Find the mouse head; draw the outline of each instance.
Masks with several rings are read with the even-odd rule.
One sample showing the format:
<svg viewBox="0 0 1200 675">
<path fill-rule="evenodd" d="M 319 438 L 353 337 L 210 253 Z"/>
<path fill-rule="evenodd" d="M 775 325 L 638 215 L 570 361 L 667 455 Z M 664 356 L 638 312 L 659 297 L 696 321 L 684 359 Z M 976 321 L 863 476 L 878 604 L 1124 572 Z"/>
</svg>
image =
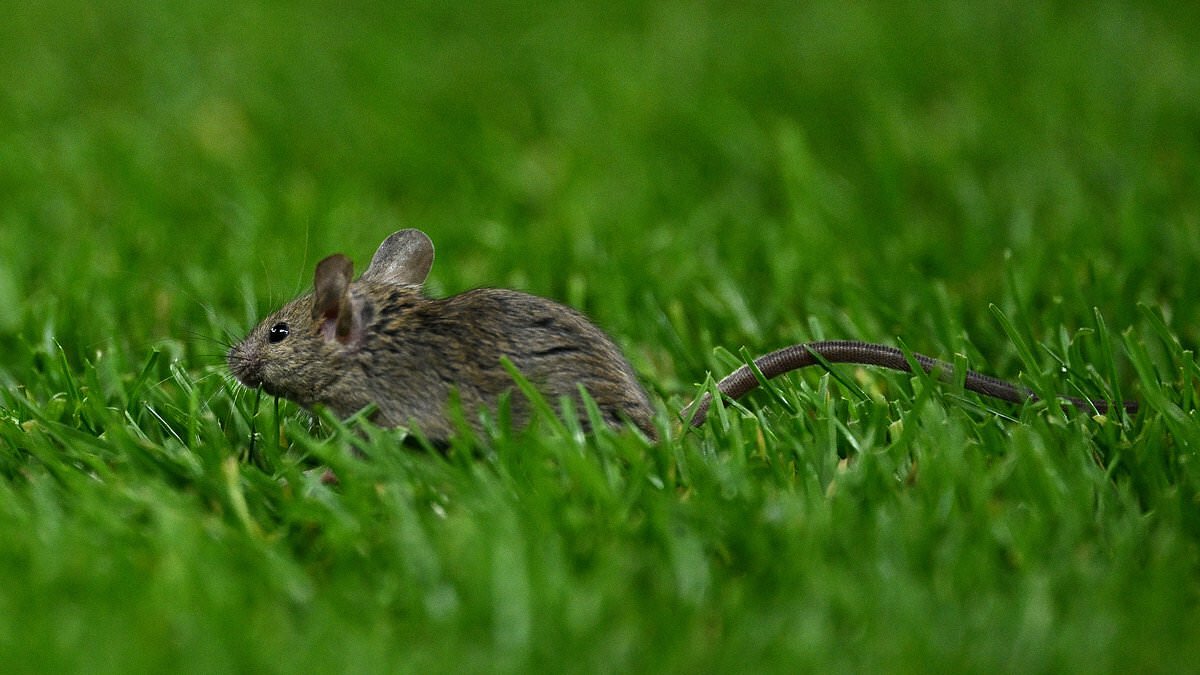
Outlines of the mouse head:
<svg viewBox="0 0 1200 675">
<path fill-rule="evenodd" d="M 430 238 L 419 230 L 407 229 L 393 233 L 380 245 L 367 269 L 358 281 L 352 281 L 353 265 L 345 255 L 335 254 L 323 259 L 316 267 L 313 291 L 297 298 L 270 315 L 228 352 L 227 361 L 231 371 L 240 382 L 249 387 L 262 387 L 269 393 L 291 399 L 305 405 L 326 401 L 331 386 L 344 377 L 352 366 L 350 358 L 364 339 L 368 321 L 374 310 L 373 289 L 401 287 L 417 295 L 432 266 L 434 251 Z"/>
</svg>

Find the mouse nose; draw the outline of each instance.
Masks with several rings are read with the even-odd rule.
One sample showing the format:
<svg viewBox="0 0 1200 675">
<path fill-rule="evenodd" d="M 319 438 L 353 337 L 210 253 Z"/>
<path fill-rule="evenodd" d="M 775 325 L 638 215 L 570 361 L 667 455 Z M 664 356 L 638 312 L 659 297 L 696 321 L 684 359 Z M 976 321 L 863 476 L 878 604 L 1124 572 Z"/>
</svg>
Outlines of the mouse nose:
<svg viewBox="0 0 1200 675">
<path fill-rule="evenodd" d="M 252 388 L 262 387 L 262 359 L 243 343 L 230 348 L 226 359 L 229 369 L 236 379 L 245 386 Z"/>
</svg>

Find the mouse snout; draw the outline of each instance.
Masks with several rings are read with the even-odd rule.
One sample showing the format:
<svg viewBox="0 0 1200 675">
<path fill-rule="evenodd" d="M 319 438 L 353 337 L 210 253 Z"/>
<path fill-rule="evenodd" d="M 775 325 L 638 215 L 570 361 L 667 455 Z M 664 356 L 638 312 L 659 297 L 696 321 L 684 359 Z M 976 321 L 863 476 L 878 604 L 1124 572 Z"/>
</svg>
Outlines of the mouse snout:
<svg viewBox="0 0 1200 675">
<path fill-rule="evenodd" d="M 226 356 L 227 364 L 231 372 L 239 382 L 248 387 L 253 388 L 261 387 L 263 383 L 262 371 L 263 367 L 262 359 L 257 351 L 242 343 L 231 348 Z"/>
</svg>

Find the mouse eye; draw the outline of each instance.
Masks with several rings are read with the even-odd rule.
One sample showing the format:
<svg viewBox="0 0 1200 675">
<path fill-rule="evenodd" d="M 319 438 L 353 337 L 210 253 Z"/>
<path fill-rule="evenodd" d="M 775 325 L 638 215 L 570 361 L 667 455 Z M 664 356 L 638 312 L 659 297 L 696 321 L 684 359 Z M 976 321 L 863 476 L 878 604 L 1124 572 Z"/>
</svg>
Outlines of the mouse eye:
<svg viewBox="0 0 1200 675">
<path fill-rule="evenodd" d="M 277 343 L 285 339 L 289 334 L 289 325 L 283 321 L 272 326 L 269 330 L 269 335 L 268 339 L 270 343 Z"/>
</svg>

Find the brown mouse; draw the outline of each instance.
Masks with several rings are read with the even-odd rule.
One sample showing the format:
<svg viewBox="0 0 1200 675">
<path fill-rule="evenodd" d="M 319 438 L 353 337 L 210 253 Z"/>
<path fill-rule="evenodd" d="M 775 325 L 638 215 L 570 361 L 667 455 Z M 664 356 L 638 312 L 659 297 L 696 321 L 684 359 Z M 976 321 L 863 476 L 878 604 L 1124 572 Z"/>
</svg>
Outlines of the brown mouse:
<svg viewBox="0 0 1200 675">
<path fill-rule="evenodd" d="M 313 292 L 300 296 L 266 318 L 226 355 L 230 370 L 241 383 L 309 407 L 320 403 L 344 418 L 372 404 L 377 407 L 373 420 L 386 426 L 416 426 L 432 443 L 445 443 L 457 428 L 449 416 L 453 396 L 460 400 L 467 422 L 480 431 L 479 410 L 495 411 L 502 396 L 509 396 L 513 423 L 520 426 L 530 418 L 530 403 L 516 391 L 513 378 L 501 362 L 503 356 L 554 405 L 563 396 L 570 397 L 585 429 L 590 423 L 578 389 L 583 386 L 596 403 L 605 422 L 616 427 L 631 423 L 651 438 L 657 438 L 650 402 L 625 358 L 609 337 L 579 312 L 551 300 L 516 291 L 484 288 L 441 299 L 428 298 L 421 289 L 433 263 L 434 245 L 423 232 L 407 228 L 385 239 L 360 279 L 352 280 L 352 262 L 342 254 L 331 255 L 317 264 Z M 912 370 L 902 350 L 859 341 L 826 341 L 794 345 L 755 359 L 757 370 L 767 378 L 823 362 L 881 366 L 901 371 Z M 967 370 L 963 388 L 987 396 L 1018 403 L 1038 398 L 1030 389 Z M 734 400 L 758 386 L 758 379 L 747 365 L 719 381 L 717 391 Z M 952 365 L 915 353 L 912 359 L 926 372 L 952 376 Z M 698 426 L 705 420 L 712 400 L 707 392 L 690 407 L 689 425 Z M 1105 400 L 1062 397 L 1077 408 L 1108 412 L 1109 404 Z M 1135 400 L 1118 403 L 1126 412 L 1137 412 Z"/>
<path fill-rule="evenodd" d="M 578 388 L 585 387 L 607 423 L 616 426 L 631 422 L 651 438 L 656 437 L 650 402 L 627 361 L 611 339 L 579 312 L 551 300 L 511 290 L 483 288 L 442 299 L 428 298 L 421 289 L 435 258 L 433 244 L 423 232 L 407 228 L 386 238 L 359 279 L 352 280 L 352 262 L 342 254 L 330 255 L 317 265 L 313 289 L 270 315 L 227 353 L 229 369 L 241 383 L 310 407 L 320 403 L 344 418 L 373 403 L 378 408 L 373 419 L 383 425 L 416 427 L 435 444 L 445 442 L 457 428 L 450 418 L 452 395 L 460 400 L 467 421 L 479 431 L 479 409 L 495 412 L 501 396 L 509 395 L 513 424 L 522 426 L 530 416 L 529 402 L 515 391 L 514 380 L 500 360 L 504 356 L 554 406 L 563 395 L 572 399 L 585 429 L 589 421 Z"/>
</svg>

